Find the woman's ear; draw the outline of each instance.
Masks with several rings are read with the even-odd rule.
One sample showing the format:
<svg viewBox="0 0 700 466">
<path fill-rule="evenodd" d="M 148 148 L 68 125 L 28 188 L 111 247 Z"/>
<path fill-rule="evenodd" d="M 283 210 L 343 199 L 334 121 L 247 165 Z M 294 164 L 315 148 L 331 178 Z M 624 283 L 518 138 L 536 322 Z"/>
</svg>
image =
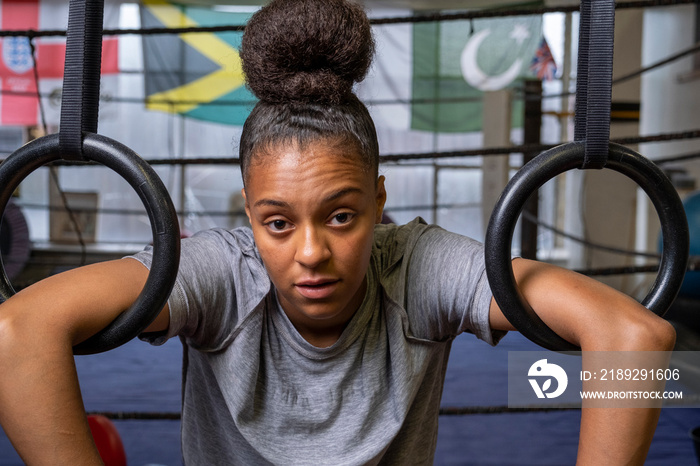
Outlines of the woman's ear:
<svg viewBox="0 0 700 466">
<path fill-rule="evenodd" d="M 241 188 L 241 193 L 244 199 L 245 203 L 244 202 L 245 207 L 245 211 L 249 221 L 250 225 L 252 226 L 251 214 L 250 213 L 249 204 L 246 195 L 245 188 Z"/>
<path fill-rule="evenodd" d="M 383 215 L 383 211 L 387 196 L 385 186 L 384 184 L 385 178 L 383 175 L 378 177 L 377 181 L 376 194 L 376 214 L 375 223 L 381 223 Z"/>
</svg>

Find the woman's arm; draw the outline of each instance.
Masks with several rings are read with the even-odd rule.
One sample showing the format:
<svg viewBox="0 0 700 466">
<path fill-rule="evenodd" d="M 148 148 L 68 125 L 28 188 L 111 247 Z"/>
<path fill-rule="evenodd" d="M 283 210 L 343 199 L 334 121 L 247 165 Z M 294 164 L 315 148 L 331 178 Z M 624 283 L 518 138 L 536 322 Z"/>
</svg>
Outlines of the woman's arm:
<svg viewBox="0 0 700 466">
<path fill-rule="evenodd" d="M 585 276 L 547 264 L 517 258 L 513 263 L 513 269 L 519 288 L 528 302 L 546 324 L 562 337 L 580 346 L 583 351 L 672 351 L 675 341 L 675 331 L 669 323 L 645 308 L 628 296 Z M 660 409 L 622 408 L 587 408 L 583 407 L 577 464 L 613 465 L 643 464 L 654 433 Z M 492 328 L 502 330 L 515 330 L 505 317 L 493 299 L 490 311 L 490 321 Z"/>
<path fill-rule="evenodd" d="M 0 306 L 0 411 L 0 422 L 15 448 L 26 463 L 32 465 L 84 465 L 101 464 L 87 424 L 71 348 L 103 328 L 134 302 L 146 280 L 149 271 L 140 263 L 132 259 L 123 259 L 83 267 L 50 277 L 18 293 Z M 169 321 L 167 306 L 147 331 L 158 331 L 167 329 Z"/>
</svg>

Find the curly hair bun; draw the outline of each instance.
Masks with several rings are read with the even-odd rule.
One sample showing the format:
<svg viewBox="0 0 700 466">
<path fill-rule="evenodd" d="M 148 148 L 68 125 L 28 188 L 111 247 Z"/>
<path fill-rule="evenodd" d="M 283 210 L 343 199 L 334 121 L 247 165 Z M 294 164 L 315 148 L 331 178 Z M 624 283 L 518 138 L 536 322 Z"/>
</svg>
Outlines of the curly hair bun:
<svg viewBox="0 0 700 466">
<path fill-rule="evenodd" d="M 259 99 L 269 102 L 301 101 L 333 104 L 341 102 L 351 95 L 354 83 L 362 81 L 366 75 L 372 60 L 374 45 L 369 21 L 362 7 L 344 0 L 274 0 L 253 15 L 247 24 L 243 38 L 240 53 L 248 86 Z"/>
</svg>

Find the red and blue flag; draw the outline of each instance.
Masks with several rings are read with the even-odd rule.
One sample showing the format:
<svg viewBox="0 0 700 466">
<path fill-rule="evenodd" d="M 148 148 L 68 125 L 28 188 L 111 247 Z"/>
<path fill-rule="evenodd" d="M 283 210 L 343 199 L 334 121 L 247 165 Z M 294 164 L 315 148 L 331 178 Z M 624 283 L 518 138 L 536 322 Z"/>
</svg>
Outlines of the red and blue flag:
<svg viewBox="0 0 700 466">
<path fill-rule="evenodd" d="M 534 72 L 539 80 L 553 80 L 557 70 L 557 66 L 545 38 L 542 38 L 539 46 L 537 49 L 530 66 L 530 70 Z"/>
</svg>

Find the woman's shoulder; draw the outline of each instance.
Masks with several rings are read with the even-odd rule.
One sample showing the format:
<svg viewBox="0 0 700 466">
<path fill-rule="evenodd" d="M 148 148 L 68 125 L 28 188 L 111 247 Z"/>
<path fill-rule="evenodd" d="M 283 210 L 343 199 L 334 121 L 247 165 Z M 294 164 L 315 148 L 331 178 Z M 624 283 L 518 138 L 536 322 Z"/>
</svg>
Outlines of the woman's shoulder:
<svg viewBox="0 0 700 466">
<path fill-rule="evenodd" d="M 427 231 L 434 227 L 434 225 L 429 225 L 425 220 L 420 217 L 416 217 L 415 219 L 405 224 L 400 225 L 394 224 L 379 224 L 375 225 L 373 254 L 381 275 L 390 271 L 399 263 L 404 256 L 412 250 L 420 237 Z"/>
<path fill-rule="evenodd" d="M 218 227 L 200 231 L 191 236 L 182 240 L 183 247 L 207 247 L 220 252 L 224 252 L 228 250 L 239 252 L 245 255 L 249 255 L 253 257 L 259 257 L 252 231 L 249 227 L 240 227 L 233 229 L 228 229 Z"/>
<path fill-rule="evenodd" d="M 419 236 L 427 229 L 431 227 L 422 217 L 418 217 L 405 224 L 396 224 L 392 223 L 386 224 L 377 224 L 374 231 L 375 237 L 375 244 L 379 247 L 388 243 L 406 243 L 411 237 Z"/>
<path fill-rule="evenodd" d="M 428 224 L 422 217 L 417 217 L 404 225 L 388 224 L 379 224 L 375 226 L 374 248 L 373 253 L 381 275 L 391 272 L 405 258 L 428 253 L 451 256 L 454 251 L 459 250 L 463 252 L 467 250 L 477 253 L 482 250 L 482 244 L 471 238 L 448 231 L 435 224 Z"/>
<path fill-rule="evenodd" d="M 256 246 L 251 228 L 240 227 L 234 229 L 214 228 L 200 231 L 188 238 L 183 239 L 181 243 L 180 270 L 195 273 L 200 273 L 205 270 L 208 275 L 221 277 L 225 280 L 233 279 L 236 284 L 255 282 L 262 282 L 266 281 L 267 274 Z"/>
</svg>

